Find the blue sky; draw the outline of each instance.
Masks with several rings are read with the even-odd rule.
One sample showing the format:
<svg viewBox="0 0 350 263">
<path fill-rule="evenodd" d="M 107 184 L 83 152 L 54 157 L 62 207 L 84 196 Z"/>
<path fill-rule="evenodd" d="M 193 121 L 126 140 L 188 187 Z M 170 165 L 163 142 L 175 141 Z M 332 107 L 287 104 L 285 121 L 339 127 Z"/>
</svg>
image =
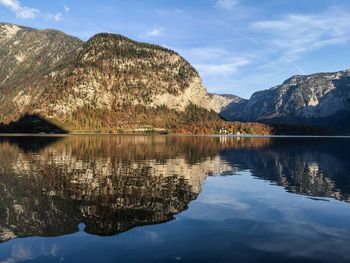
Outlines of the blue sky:
<svg viewBox="0 0 350 263">
<path fill-rule="evenodd" d="M 346 0 L 122 0 L 111 1 L 107 0 L 44 1 L 36 0 L 0 0 L 0 21 L 14 23 L 39 28 L 55 28 L 85 40 L 99 32 L 111 32 L 125 35 L 136 40 L 154 43 L 168 47 L 178 52 L 193 64 L 199 72 L 207 89 L 211 92 L 235 94 L 247 98 L 255 91 L 268 88 L 279 84 L 292 75 L 341 70 L 350 68 L 350 1 Z"/>
</svg>

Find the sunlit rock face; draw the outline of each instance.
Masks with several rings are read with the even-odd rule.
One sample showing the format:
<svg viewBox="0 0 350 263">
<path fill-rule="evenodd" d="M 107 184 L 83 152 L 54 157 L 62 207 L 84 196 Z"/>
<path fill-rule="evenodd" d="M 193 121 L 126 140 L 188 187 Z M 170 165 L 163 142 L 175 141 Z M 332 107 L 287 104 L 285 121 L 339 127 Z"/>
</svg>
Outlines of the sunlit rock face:
<svg viewBox="0 0 350 263">
<path fill-rule="evenodd" d="M 0 144 L 0 175 L 1 179 L 0 190 L 0 232 L 2 241 L 17 237 L 37 235 L 42 236 L 53 236 L 76 232 L 80 223 L 85 224 L 85 231 L 92 234 L 103 235 L 113 235 L 139 225 L 153 224 L 172 220 L 176 214 L 186 209 L 189 202 L 196 198 L 200 191 L 205 178 L 209 175 L 231 174 L 236 170 L 232 167 L 224 164 L 217 153 L 224 146 L 219 139 L 209 140 L 163 137 L 87 137 L 79 137 L 34 139 L 33 145 L 27 144 L 20 138 L 4 139 Z"/>
<path fill-rule="evenodd" d="M 8 117 L 15 117 L 42 97 L 48 85 L 51 72 L 57 72 L 72 65 L 82 47 L 83 42 L 77 38 L 68 36 L 59 31 L 53 30 L 37 30 L 30 28 L 0 22 L 0 107 L 1 114 L 0 122 L 4 121 Z"/>
<path fill-rule="evenodd" d="M 56 30 L 38 30 L 31 28 L 4 23 L 0 23 L 0 122 L 9 122 L 15 120 L 25 113 L 39 114 L 63 125 L 72 122 L 72 118 L 81 111 L 98 110 L 109 112 L 123 110 L 127 107 L 142 106 L 149 108 L 154 108 L 165 105 L 170 109 L 182 111 L 191 104 L 210 109 L 210 97 L 203 85 L 201 79 L 193 66 L 177 53 L 161 46 L 137 42 L 120 35 L 110 34 L 98 34 L 85 42 Z M 87 128 L 81 124 L 81 128 Z"/>
</svg>

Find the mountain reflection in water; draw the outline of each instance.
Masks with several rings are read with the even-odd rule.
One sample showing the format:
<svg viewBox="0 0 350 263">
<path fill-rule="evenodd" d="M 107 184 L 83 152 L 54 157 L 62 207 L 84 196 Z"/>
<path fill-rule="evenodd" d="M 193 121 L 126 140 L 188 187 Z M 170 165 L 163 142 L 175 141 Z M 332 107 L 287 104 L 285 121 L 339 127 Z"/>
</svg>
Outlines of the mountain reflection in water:
<svg viewBox="0 0 350 263">
<path fill-rule="evenodd" d="M 347 159 L 350 147 L 349 142 L 339 139 L 315 138 L 310 139 L 292 138 L 254 138 L 159 136 L 69 136 L 67 137 L 0 137 L 0 241 L 5 241 L 16 237 L 37 236 L 57 236 L 77 232 L 81 223 L 85 224 L 85 232 L 101 236 L 118 234 L 137 226 L 160 223 L 174 219 L 175 215 L 187 209 L 189 203 L 197 197 L 207 176 L 218 175 L 234 175 L 241 170 L 249 170 L 254 177 L 263 179 L 284 187 L 289 192 L 317 197 L 329 197 L 344 201 L 350 202 L 350 164 Z"/>
</svg>

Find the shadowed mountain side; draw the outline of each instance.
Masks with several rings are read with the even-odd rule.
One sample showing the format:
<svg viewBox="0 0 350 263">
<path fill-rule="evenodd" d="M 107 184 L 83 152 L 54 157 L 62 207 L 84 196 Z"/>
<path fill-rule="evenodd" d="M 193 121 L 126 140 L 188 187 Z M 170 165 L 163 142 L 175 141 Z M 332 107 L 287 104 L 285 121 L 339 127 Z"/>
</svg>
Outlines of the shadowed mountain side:
<svg viewBox="0 0 350 263">
<path fill-rule="evenodd" d="M 300 135 L 304 134 L 309 135 L 331 135 L 340 134 L 344 135 L 349 134 L 350 128 L 350 112 L 346 111 L 340 111 L 335 114 L 327 117 L 313 118 L 291 117 L 277 117 L 270 120 L 261 120 L 260 122 L 270 126 L 274 128 L 274 134 L 279 134 Z"/>
<path fill-rule="evenodd" d="M 17 120 L 9 123 L 10 124 L 5 124 L 1 123 L 0 126 L 0 133 L 67 133 L 67 131 L 57 125 L 46 119 L 38 115 L 34 114 L 35 115 L 29 115 L 29 114 L 23 116 Z"/>
<path fill-rule="evenodd" d="M 235 115 L 237 112 L 241 112 L 246 106 L 248 104 L 248 100 L 244 99 L 242 99 L 238 101 L 233 101 L 231 102 L 223 108 L 221 110 L 219 113 L 225 120 L 232 120 L 232 119 L 236 120 L 241 121 L 240 119 L 235 117 Z M 242 117 L 241 119 L 243 119 Z"/>
<path fill-rule="evenodd" d="M 277 135 L 309 135 L 307 136 L 313 135 L 318 136 L 322 135 L 324 136 L 328 135 L 328 136 L 336 134 L 333 129 L 329 129 L 324 127 L 320 127 L 316 125 L 318 124 L 312 125 L 308 124 L 283 124 L 283 122 L 279 123 L 277 121 L 273 122 L 266 122 L 266 124 L 273 128 L 274 134 Z"/>
<path fill-rule="evenodd" d="M 297 75 L 290 78 L 285 81 L 280 85 L 266 90 L 255 92 L 248 101 L 246 100 L 241 103 L 233 103 L 230 107 L 220 114 L 227 119 L 233 121 L 255 121 L 263 123 L 282 125 L 286 127 L 289 125 L 294 125 L 300 129 L 301 126 L 313 126 L 321 128 L 319 134 L 323 134 L 322 130 L 326 129 L 336 134 L 349 134 L 350 132 L 350 70 L 328 73 L 319 73 L 308 75 Z M 288 134 L 294 131 L 292 129 L 288 129 Z M 310 132 L 307 128 L 304 133 Z"/>
<path fill-rule="evenodd" d="M 278 135 L 334 135 L 334 128 L 336 128 L 338 133 L 346 133 L 347 130 L 349 130 L 349 123 L 342 120 L 346 119 L 350 119 L 350 116 L 347 116 L 348 112 L 339 112 L 333 116 L 320 119 L 316 118 L 302 118 L 282 117 L 271 119 L 261 120 L 257 120 L 258 122 L 263 123 L 267 125 L 273 129 L 273 134 Z M 248 105 L 249 100 L 241 99 L 231 102 L 221 109 L 219 113 L 221 117 L 225 120 L 231 121 L 234 120 L 239 122 L 243 122 L 247 121 L 244 116 L 237 115 Z M 323 125 L 323 127 L 320 127 L 319 123 L 327 123 L 327 125 Z"/>
</svg>

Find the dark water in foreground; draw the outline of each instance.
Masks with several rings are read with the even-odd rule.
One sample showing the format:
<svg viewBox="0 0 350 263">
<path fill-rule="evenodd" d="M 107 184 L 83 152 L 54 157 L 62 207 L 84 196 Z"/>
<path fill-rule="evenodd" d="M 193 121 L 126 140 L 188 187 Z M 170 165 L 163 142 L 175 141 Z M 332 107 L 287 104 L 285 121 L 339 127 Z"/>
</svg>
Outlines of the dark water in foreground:
<svg viewBox="0 0 350 263">
<path fill-rule="evenodd" d="M 112 136 L 73 136 L 69 137 L 0 137 L 0 262 L 237 262 L 350 262 L 350 138 L 251 138 Z"/>
</svg>

